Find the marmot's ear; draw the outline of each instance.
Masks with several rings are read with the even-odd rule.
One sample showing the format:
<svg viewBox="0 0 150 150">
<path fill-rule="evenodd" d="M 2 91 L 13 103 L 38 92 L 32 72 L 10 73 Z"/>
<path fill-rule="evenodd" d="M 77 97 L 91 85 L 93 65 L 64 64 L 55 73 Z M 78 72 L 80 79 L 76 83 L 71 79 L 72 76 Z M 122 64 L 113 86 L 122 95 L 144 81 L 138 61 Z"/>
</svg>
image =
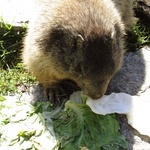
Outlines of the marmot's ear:
<svg viewBox="0 0 150 150">
<path fill-rule="evenodd" d="M 76 45 L 78 49 L 81 49 L 83 45 L 84 39 L 82 35 L 80 34 L 78 34 L 77 37 L 76 41 L 77 45 Z"/>
<path fill-rule="evenodd" d="M 114 29 L 111 34 L 111 39 L 114 39 L 116 32 Z"/>
</svg>

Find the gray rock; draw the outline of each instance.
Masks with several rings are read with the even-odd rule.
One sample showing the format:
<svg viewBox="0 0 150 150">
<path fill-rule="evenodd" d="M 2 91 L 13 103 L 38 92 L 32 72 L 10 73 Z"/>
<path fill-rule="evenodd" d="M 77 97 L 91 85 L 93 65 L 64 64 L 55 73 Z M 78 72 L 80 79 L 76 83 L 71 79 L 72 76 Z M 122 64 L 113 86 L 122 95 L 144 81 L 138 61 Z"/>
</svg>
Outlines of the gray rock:
<svg viewBox="0 0 150 150">
<path fill-rule="evenodd" d="M 5 22 L 13 26 L 19 27 L 24 25 L 24 23 L 27 23 L 30 19 L 32 14 L 32 10 L 36 1 L 37 0 L 0 0 L 0 22 Z"/>
<path fill-rule="evenodd" d="M 120 92 L 124 92 L 129 94 L 132 95 L 139 95 L 145 91 L 150 87 L 150 48 L 146 47 L 142 49 L 135 52 L 127 52 L 124 58 L 124 62 L 122 67 L 121 69 L 115 76 L 110 83 L 108 89 L 107 93 L 109 94 L 112 92 L 116 92 L 116 93 Z"/>
<path fill-rule="evenodd" d="M 110 83 L 108 89 L 107 94 L 109 94 L 113 92 L 124 92 L 133 95 L 140 95 L 146 93 L 149 98 L 150 96 L 150 47 L 146 47 L 136 52 L 127 52 L 124 58 L 124 63 L 121 69 L 115 76 Z M 128 124 L 127 120 L 125 115 L 122 115 L 116 114 L 118 120 L 120 125 L 120 132 L 125 136 L 127 140 L 129 145 L 128 150 L 150 150 L 150 137 L 142 135 L 141 135 L 134 129 L 129 125 Z"/>
<path fill-rule="evenodd" d="M 135 4 L 134 8 L 136 16 L 140 18 L 144 21 L 145 21 L 145 22 L 149 27 L 150 29 L 150 0 L 135 0 Z"/>
</svg>

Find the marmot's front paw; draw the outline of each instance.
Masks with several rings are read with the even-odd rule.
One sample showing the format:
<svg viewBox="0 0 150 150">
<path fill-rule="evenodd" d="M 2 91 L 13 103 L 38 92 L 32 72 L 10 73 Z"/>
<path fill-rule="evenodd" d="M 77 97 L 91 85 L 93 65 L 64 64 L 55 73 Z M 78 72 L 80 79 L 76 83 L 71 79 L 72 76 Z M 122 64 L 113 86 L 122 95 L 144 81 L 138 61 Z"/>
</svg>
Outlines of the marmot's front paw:
<svg viewBox="0 0 150 150">
<path fill-rule="evenodd" d="M 65 89 L 64 89 L 58 85 L 54 85 L 56 86 L 50 86 L 45 88 L 44 91 L 44 100 L 46 101 L 50 101 L 51 102 L 53 106 L 57 106 L 61 105 L 63 101 L 67 100 L 68 97 L 65 91 Z"/>
<path fill-rule="evenodd" d="M 76 84 L 72 81 L 68 80 L 64 80 L 62 81 L 56 85 L 53 85 L 52 87 L 52 85 L 45 88 L 44 91 L 44 99 L 45 101 L 49 101 L 51 102 L 53 106 L 58 106 L 62 105 L 63 102 L 69 99 L 69 96 L 75 91 L 80 90 Z"/>
</svg>

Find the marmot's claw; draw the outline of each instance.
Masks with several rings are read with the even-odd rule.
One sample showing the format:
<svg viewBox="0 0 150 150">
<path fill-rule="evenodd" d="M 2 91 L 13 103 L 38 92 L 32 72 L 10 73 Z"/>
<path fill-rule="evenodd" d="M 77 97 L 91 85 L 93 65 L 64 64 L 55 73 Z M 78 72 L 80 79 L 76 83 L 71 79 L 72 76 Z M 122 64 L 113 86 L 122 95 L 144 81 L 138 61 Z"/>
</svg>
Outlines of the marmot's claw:
<svg viewBox="0 0 150 150">
<path fill-rule="evenodd" d="M 47 101 L 49 101 L 53 104 L 51 105 L 57 106 L 61 105 L 64 100 L 67 100 L 68 96 L 66 93 L 66 92 L 61 86 L 57 85 L 58 86 L 51 86 L 44 89 L 44 99 Z"/>
<path fill-rule="evenodd" d="M 52 105 L 56 106 L 60 106 L 64 101 L 68 100 L 70 95 L 75 91 L 79 90 L 78 86 L 72 81 L 68 80 L 64 80 L 62 81 L 56 85 L 52 86 L 52 85 L 45 88 L 44 91 L 44 99 L 45 101 L 49 101 L 53 104 Z"/>
</svg>

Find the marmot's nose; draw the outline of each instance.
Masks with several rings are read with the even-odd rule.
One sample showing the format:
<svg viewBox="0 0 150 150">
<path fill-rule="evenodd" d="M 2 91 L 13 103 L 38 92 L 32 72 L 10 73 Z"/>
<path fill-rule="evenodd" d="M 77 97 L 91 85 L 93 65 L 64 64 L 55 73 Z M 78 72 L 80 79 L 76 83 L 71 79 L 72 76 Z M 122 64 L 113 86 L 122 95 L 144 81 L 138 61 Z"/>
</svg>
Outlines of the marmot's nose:
<svg viewBox="0 0 150 150">
<path fill-rule="evenodd" d="M 100 94 L 96 95 L 89 96 L 94 100 L 95 99 L 101 98 L 103 96 Z"/>
<path fill-rule="evenodd" d="M 93 99 L 93 100 L 96 99 L 100 98 L 104 95 L 100 94 L 90 93 L 84 93 L 87 95 Z"/>
</svg>

